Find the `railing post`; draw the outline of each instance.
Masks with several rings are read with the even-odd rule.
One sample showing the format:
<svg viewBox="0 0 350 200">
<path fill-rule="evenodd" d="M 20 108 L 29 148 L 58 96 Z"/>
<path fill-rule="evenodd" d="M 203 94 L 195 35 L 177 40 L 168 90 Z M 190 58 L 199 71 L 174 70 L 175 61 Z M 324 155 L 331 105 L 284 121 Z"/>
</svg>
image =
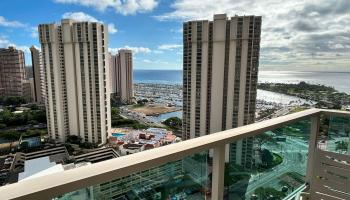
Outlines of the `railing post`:
<svg viewBox="0 0 350 200">
<path fill-rule="evenodd" d="M 316 115 L 312 117 L 311 118 L 311 123 L 310 136 L 308 152 L 308 158 L 307 165 L 306 178 L 305 182 L 309 184 L 311 184 L 312 179 L 313 175 L 314 168 L 315 158 L 316 151 L 318 147 L 317 146 L 317 137 L 319 133 L 320 119 L 320 115 Z"/>
<path fill-rule="evenodd" d="M 213 159 L 212 178 L 212 200 L 221 200 L 223 199 L 224 189 L 224 180 L 225 160 L 225 145 L 221 145 L 214 148 L 213 155 Z"/>
</svg>

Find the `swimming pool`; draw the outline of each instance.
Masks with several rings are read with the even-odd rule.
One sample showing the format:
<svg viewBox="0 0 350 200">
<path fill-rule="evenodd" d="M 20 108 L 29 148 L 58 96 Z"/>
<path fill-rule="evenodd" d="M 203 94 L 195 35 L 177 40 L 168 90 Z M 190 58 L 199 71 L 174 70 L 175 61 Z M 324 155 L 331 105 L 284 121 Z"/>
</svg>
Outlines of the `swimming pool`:
<svg viewBox="0 0 350 200">
<path fill-rule="evenodd" d="M 112 133 L 113 138 L 114 137 L 118 137 L 116 138 L 124 136 L 126 134 L 122 133 Z"/>
</svg>

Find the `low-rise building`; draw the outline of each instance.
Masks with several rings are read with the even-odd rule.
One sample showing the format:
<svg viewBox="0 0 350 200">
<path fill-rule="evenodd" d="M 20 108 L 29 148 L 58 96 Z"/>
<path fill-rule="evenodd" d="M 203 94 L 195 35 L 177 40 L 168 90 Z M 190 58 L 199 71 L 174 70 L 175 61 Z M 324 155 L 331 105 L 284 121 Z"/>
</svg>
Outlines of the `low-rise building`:
<svg viewBox="0 0 350 200">
<path fill-rule="evenodd" d="M 142 130 L 119 129 L 118 133 L 113 133 L 109 138 L 109 143 L 113 146 L 119 151 L 122 156 L 127 155 L 162 146 L 174 143 L 181 141 L 181 139 L 173 134 L 172 132 L 165 129 L 159 128 L 148 128 L 150 129 Z"/>
</svg>

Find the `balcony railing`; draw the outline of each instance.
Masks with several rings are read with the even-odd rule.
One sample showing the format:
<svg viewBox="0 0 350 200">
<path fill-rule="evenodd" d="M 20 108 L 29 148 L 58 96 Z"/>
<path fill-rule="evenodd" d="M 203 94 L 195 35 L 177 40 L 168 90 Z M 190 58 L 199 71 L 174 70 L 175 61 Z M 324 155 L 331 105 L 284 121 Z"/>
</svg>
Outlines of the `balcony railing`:
<svg viewBox="0 0 350 200">
<path fill-rule="evenodd" d="M 120 194 L 132 191 L 135 198 L 139 195 L 153 199 L 165 199 L 174 195 L 187 199 L 308 199 L 350 199 L 349 189 L 350 181 L 350 148 L 349 137 L 350 113 L 341 111 L 310 109 L 296 113 L 185 141 L 81 167 L 36 178 L 31 179 L 0 187 L 0 199 L 110 199 Z"/>
</svg>

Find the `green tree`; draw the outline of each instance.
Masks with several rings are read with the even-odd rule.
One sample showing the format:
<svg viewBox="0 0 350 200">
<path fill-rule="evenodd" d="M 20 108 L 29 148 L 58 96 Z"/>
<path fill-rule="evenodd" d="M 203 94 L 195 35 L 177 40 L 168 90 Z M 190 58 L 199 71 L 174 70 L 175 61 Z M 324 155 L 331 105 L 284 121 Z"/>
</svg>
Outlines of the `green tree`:
<svg viewBox="0 0 350 200">
<path fill-rule="evenodd" d="M 111 115 L 115 116 L 113 115 L 119 115 L 120 111 L 119 108 L 115 107 L 112 107 L 111 110 Z"/>
<path fill-rule="evenodd" d="M 80 144 L 79 145 L 80 148 L 90 149 L 97 148 L 98 145 L 93 143 L 88 142 L 84 142 Z"/>
<path fill-rule="evenodd" d="M 348 142 L 342 141 L 338 141 L 334 143 L 336 143 L 336 151 L 347 151 L 348 147 Z"/>
<path fill-rule="evenodd" d="M 4 111 L 0 113 L 0 123 L 10 127 L 11 126 L 17 126 L 30 124 L 35 125 L 39 123 L 46 123 L 46 112 L 43 110 L 35 110 L 25 111 L 22 113 L 15 113 L 17 114 L 12 113 L 9 109 L 4 109 Z"/>
<path fill-rule="evenodd" d="M 263 165 L 267 166 L 267 167 L 272 165 L 274 158 L 272 153 L 267 149 L 263 149 L 261 152 L 261 158 Z"/>
<path fill-rule="evenodd" d="M 16 107 L 20 105 L 20 104 L 24 104 L 27 103 L 26 99 L 22 97 L 18 96 L 12 96 L 8 97 L 1 97 L 0 100 L 0 105 L 9 106 L 14 106 Z"/>
<path fill-rule="evenodd" d="M 172 128 L 181 128 L 182 124 L 182 120 L 180 118 L 176 117 L 171 117 L 169 118 L 163 122 L 166 125 Z"/>
<path fill-rule="evenodd" d="M 254 192 L 260 200 L 261 199 L 281 199 L 285 197 L 285 194 L 282 192 L 275 189 L 271 187 L 265 187 L 267 188 L 262 187 L 258 187 Z"/>
<path fill-rule="evenodd" d="M 6 128 L 7 127 L 6 124 L 2 123 L 0 123 L 0 129 Z"/>
<path fill-rule="evenodd" d="M 67 137 L 67 142 L 73 144 L 81 144 L 82 138 L 79 136 L 75 135 L 71 135 Z"/>
<path fill-rule="evenodd" d="M 28 129 L 25 134 L 26 137 L 41 137 L 47 134 L 47 130 L 45 129 Z"/>
<path fill-rule="evenodd" d="M 25 153 L 28 149 L 29 145 L 28 141 L 24 141 L 22 142 L 21 142 L 20 146 L 21 150 L 25 151 Z"/>
<path fill-rule="evenodd" d="M 140 123 L 136 123 L 132 125 L 132 128 L 135 129 L 147 129 L 148 127 L 149 126 Z"/>
<path fill-rule="evenodd" d="M 271 135 L 266 133 L 261 133 L 263 134 L 260 134 L 256 136 L 255 137 L 255 142 L 257 143 L 259 151 L 260 150 L 261 150 L 263 144 L 268 143 L 277 144 L 276 140 Z"/>
<path fill-rule="evenodd" d="M 0 137 L 6 140 L 8 140 L 12 142 L 15 141 L 19 140 L 19 139 L 21 135 L 22 134 L 16 131 L 10 130 L 8 131 L 4 131 L 0 133 Z"/>
<path fill-rule="evenodd" d="M 32 110 L 39 110 L 39 108 L 37 104 L 32 104 L 28 107 Z"/>
<path fill-rule="evenodd" d="M 137 104 L 141 105 L 145 105 L 148 101 L 147 99 L 140 99 L 142 100 L 138 100 L 137 103 Z"/>
</svg>

